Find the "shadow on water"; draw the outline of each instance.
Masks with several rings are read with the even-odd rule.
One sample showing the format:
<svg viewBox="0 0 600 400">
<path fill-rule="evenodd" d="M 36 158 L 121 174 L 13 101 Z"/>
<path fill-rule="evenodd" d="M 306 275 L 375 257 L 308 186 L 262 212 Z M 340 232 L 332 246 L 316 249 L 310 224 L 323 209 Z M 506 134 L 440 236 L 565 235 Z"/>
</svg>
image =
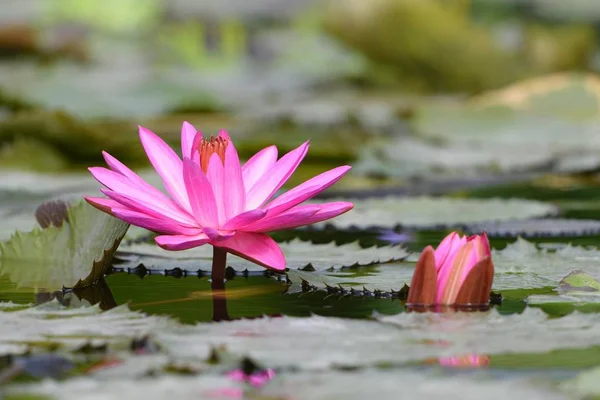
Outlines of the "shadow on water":
<svg viewBox="0 0 600 400">
<path fill-rule="evenodd" d="M 126 303 L 133 310 L 138 310 L 148 314 L 170 316 L 184 323 L 190 323 L 231 320 L 243 318 L 277 317 L 284 316 L 307 317 L 313 315 L 365 319 L 372 317 L 374 313 L 391 315 L 406 312 L 405 302 L 397 298 L 376 298 L 369 295 L 329 293 L 325 290 L 314 290 L 307 292 L 288 293 L 288 285 L 281 280 L 260 276 L 237 277 L 224 283 L 211 282 L 207 277 L 196 277 L 176 278 L 159 275 L 150 275 L 141 279 L 136 274 L 114 273 L 92 286 L 71 290 L 48 292 L 37 292 L 23 288 L 18 289 L 11 283 L 3 279 L 0 284 L 6 288 L 3 292 L 2 300 L 23 304 L 30 303 L 40 304 L 55 299 L 67 306 L 76 307 L 85 304 L 98 305 L 104 311 Z M 525 303 L 520 300 L 507 300 L 498 306 L 492 306 L 504 314 L 520 313 L 525 309 Z"/>
</svg>

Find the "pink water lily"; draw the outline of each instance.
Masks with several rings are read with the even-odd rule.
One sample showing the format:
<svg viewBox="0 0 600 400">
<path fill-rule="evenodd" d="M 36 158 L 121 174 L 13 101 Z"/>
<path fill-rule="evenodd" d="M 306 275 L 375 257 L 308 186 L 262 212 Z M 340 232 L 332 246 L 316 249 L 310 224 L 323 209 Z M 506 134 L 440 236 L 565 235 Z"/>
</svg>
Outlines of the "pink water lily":
<svg viewBox="0 0 600 400">
<path fill-rule="evenodd" d="M 419 259 L 412 279 L 407 302 L 411 304 L 430 305 L 436 304 L 441 305 L 469 304 L 478 305 L 488 304 L 494 272 L 489 242 L 485 233 L 466 237 L 452 231 L 439 245 L 435 250 L 429 245 L 423 251 Z"/>
<path fill-rule="evenodd" d="M 236 149 L 226 131 L 220 131 L 218 137 L 206 139 L 190 124 L 184 121 L 181 133 L 182 159 L 156 134 L 145 128 L 139 127 L 140 140 L 152 165 L 161 177 L 168 195 L 144 181 L 141 177 L 105 151 L 103 156 L 110 169 L 99 167 L 88 168 L 93 175 L 104 187 L 101 191 L 107 198 L 85 197 L 91 205 L 131 224 L 159 233 L 155 240 L 158 245 L 167 250 L 184 250 L 206 244 L 214 245 L 215 255 L 229 252 L 271 269 L 284 271 L 286 264 L 285 257 L 277 244 L 266 232 L 307 225 L 335 217 L 353 208 L 353 203 L 333 202 L 321 204 L 302 204 L 341 179 L 349 170 L 351 166 L 341 166 L 316 176 L 273 199 L 275 194 L 291 176 L 307 153 L 309 146 L 308 141 L 278 159 L 278 152 L 275 146 L 266 147 L 241 165 Z M 224 257 L 219 268 L 224 270 Z M 216 271 L 213 259 L 213 279 Z"/>
</svg>

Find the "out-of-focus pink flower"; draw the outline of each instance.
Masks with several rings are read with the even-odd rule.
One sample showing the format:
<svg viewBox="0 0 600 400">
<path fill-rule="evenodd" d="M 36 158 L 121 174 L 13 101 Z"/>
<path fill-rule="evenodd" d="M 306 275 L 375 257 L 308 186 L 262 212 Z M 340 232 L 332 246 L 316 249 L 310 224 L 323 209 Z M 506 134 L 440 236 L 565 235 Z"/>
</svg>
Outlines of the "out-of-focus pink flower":
<svg viewBox="0 0 600 400">
<path fill-rule="evenodd" d="M 341 179 L 349 170 L 351 166 L 341 166 L 321 174 L 272 199 L 274 195 L 291 176 L 307 153 L 310 144 L 306 142 L 278 159 L 278 150 L 274 145 L 261 150 L 242 165 L 229 135 L 222 130 L 216 138 L 205 139 L 191 124 L 184 122 L 181 133 L 182 160 L 163 140 L 146 128 L 139 127 L 140 140 L 151 163 L 162 179 L 168 195 L 147 183 L 129 168 L 104 151 L 104 158 L 110 169 L 95 166 L 89 169 L 93 176 L 106 187 L 100 190 L 109 198 L 86 197 L 87 201 L 97 208 L 131 224 L 159 233 L 155 240 L 160 247 L 169 250 L 183 250 L 206 244 L 210 244 L 263 266 L 277 270 L 285 269 L 285 258 L 276 242 L 266 232 L 308 225 L 335 217 L 353 208 L 353 203 L 333 202 L 321 204 L 302 204 Z"/>
<path fill-rule="evenodd" d="M 482 305 L 488 303 L 493 279 L 494 270 L 489 243 L 486 234 L 464 237 L 454 232 L 445 237 L 435 251 L 432 246 L 427 246 L 423 251 L 417 263 L 410 287 L 407 303 L 415 305 Z"/>
<path fill-rule="evenodd" d="M 231 379 L 237 381 L 241 381 L 249 383 L 252 387 L 260 387 L 264 385 L 268 382 L 275 377 L 275 370 L 269 369 L 259 370 L 251 373 L 247 373 L 240 369 L 235 370 L 231 371 L 226 375 Z"/>
<path fill-rule="evenodd" d="M 488 366 L 490 362 L 490 355 L 485 355 L 470 354 L 462 356 L 454 357 L 438 358 L 439 364 L 443 366 L 457 368 L 476 368 Z"/>
</svg>

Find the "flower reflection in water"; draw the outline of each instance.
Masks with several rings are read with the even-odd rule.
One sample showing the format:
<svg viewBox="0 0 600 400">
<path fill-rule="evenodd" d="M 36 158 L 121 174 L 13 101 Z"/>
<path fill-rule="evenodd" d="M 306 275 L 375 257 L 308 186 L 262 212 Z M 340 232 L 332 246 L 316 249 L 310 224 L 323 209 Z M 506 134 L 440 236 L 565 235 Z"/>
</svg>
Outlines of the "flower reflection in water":
<svg viewBox="0 0 600 400">
<path fill-rule="evenodd" d="M 439 358 L 437 361 L 439 364 L 445 367 L 458 368 L 478 368 L 485 367 L 489 366 L 491 356 L 487 355 L 467 354 L 467 355 L 452 357 L 447 357 Z"/>
</svg>

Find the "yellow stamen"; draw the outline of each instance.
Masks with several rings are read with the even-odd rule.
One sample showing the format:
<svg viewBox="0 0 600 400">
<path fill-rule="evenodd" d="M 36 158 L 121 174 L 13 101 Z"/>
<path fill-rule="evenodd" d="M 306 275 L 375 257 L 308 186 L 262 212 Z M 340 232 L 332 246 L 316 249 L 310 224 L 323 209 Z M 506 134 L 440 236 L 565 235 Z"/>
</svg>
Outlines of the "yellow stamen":
<svg viewBox="0 0 600 400">
<path fill-rule="evenodd" d="M 209 162 L 212 154 L 216 153 L 224 164 L 225 158 L 225 152 L 226 148 L 230 141 L 221 137 L 215 137 L 211 136 L 210 139 L 202 139 L 198 147 L 198 150 L 200 158 L 200 165 L 203 171 L 207 174 Z"/>
</svg>

